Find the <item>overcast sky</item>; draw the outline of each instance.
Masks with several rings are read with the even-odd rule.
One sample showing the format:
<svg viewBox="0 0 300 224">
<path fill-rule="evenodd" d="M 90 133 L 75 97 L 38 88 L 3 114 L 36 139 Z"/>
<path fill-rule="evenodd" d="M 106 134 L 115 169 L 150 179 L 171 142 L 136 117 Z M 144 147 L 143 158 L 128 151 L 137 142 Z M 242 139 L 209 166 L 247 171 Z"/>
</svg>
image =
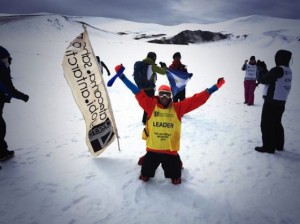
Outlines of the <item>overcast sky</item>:
<svg viewBox="0 0 300 224">
<path fill-rule="evenodd" d="M 0 13 L 12 14 L 16 14 L 46 12 L 66 15 L 91 16 L 117 18 L 139 22 L 155 23 L 167 25 L 175 25 L 181 23 L 204 23 L 217 22 L 244 16 L 255 15 L 262 15 L 283 18 L 300 19 L 300 0 L 154 0 L 150 1 L 140 0 L 20 0 L 0 0 Z"/>
</svg>

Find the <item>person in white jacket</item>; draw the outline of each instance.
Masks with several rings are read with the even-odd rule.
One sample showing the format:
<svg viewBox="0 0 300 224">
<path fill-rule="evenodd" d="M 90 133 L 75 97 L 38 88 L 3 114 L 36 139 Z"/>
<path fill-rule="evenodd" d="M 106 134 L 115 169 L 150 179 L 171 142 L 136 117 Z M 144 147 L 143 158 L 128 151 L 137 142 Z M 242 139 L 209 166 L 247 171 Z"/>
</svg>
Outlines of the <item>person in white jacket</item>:
<svg viewBox="0 0 300 224">
<path fill-rule="evenodd" d="M 256 81 L 257 69 L 255 56 L 251 56 L 250 59 L 249 64 L 247 59 L 245 62 L 243 66 L 242 65 L 242 70 L 245 71 L 244 88 L 244 95 L 245 101 L 243 102 L 249 106 L 252 106 L 254 103 L 254 97 L 255 97 L 254 93 L 256 86 Z"/>
<path fill-rule="evenodd" d="M 269 71 L 259 66 L 258 69 L 258 82 L 265 85 L 263 93 L 264 102 L 262 110 L 261 119 L 262 146 L 256 147 L 255 150 L 262 153 L 275 153 L 275 150 L 281 151 L 284 150 L 284 129 L 282 123 L 282 117 L 285 110 L 285 105 L 289 94 L 291 89 L 292 81 L 292 71 L 289 66 L 292 54 L 290 51 L 284 50 L 279 50 L 275 55 L 275 60 L 276 66 Z"/>
</svg>

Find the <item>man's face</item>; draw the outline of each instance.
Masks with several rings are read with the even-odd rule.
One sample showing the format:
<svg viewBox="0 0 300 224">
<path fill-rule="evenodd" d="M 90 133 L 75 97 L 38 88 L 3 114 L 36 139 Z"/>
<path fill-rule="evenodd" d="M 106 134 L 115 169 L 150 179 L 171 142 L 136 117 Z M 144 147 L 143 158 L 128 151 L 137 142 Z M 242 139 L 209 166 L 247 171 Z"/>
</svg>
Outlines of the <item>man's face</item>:
<svg viewBox="0 0 300 224">
<path fill-rule="evenodd" d="M 181 59 L 181 57 L 175 57 L 174 60 L 176 61 L 180 61 Z"/>
<path fill-rule="evenodd" d="M 159 98 L 159 102 L 165 107 L 168 107 L 169 103 L 170 105 L 172 95 L 171 92 L 165 91 L 160 91 L 158 94 Z"/>
</svg>

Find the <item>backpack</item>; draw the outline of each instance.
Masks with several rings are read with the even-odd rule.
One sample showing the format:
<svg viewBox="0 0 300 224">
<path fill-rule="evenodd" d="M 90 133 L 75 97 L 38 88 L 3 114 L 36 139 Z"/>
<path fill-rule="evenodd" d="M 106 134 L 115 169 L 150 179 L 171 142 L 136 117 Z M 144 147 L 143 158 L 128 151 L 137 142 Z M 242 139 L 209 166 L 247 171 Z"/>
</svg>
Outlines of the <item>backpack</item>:
<svg viewBox="0 0 300 224">
<path fill-rule="evenodd" d="M 134 80 L 139 89 L 148 88 L 146 87 L 154 88 L 155 86 L 155 84 L 153 80 L 152 81 L 152 77 L 149 81 L 147 78 L 147 76 L 148 64 L 147 64 L 142 61 L 136 61 L 134 65 L 134 72 L 133 74 Z"/>
</svg>

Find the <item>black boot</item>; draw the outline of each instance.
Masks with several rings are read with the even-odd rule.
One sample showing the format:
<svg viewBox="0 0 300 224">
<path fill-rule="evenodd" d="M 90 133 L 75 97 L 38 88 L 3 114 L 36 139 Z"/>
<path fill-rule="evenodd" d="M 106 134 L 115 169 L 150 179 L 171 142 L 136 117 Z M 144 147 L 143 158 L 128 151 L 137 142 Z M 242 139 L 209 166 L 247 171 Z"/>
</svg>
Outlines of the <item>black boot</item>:
<svg viewBox="0 0 300 224">
<path fill-rule="evenodd" d="M 0 161 L 5 161 L 13 157 L 14 155 L 14 151 L 12 151 L 5 149 L 7 150 L 0 150 Z"/>
<path fill-rule="evenodd" d="M 268 153 L 273 154 L 275 153 L 275 150 L 270 150 L 262 146 L 263 147 L 255 147 L 255 149 L 257 152 L 266 153 L 264 152 Z"/>
</svg>

